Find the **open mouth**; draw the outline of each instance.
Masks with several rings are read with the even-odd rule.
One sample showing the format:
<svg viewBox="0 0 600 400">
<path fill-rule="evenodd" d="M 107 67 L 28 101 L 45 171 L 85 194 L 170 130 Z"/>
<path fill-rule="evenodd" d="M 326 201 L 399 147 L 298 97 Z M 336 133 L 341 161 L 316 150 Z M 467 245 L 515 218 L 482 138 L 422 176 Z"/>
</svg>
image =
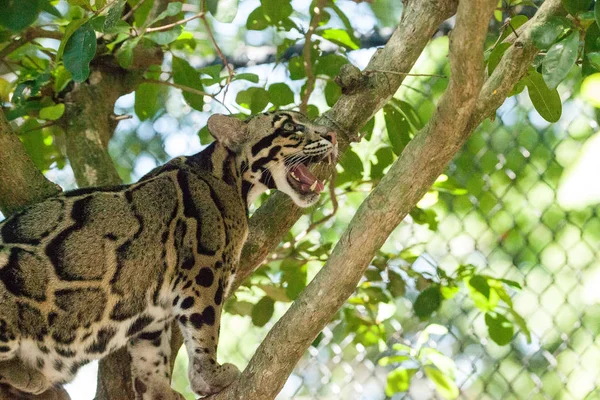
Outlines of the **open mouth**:
<svg viewBox="0 0 600 400">
<path fill-rule="evenodd" d="M 330 161 L 331 159 L 331 151 L 323 156 L 319 157 L 312 157 L 300 163 L 289 166 L 289 171 L 287 175 L 287 179 L 292 188 L 298 192 L 305 195 L 312 194 L 320 194 L 324 189 L 324 184 L 313 175 L 309 169 L 310 165 L 317 163 L 326 159 Z"/>
</svg>

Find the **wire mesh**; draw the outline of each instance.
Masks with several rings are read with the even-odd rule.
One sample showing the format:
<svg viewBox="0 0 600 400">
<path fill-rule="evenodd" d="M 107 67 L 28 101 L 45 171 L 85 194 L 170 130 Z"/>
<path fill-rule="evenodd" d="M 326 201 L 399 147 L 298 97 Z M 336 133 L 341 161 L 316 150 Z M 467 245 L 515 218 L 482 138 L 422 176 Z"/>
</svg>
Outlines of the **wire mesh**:
<svg viewBox="0 0 600 400">
<path fill-rule="evenodd" d="M 450 331 L 431 344 L 456 362 L 460 399 L 600 399 L 600 338 L 600 296 L 597 290 L 600 279 L 598 244 L 600 238 L 597 199 L 582 199 L 593 191 L 595 171 L 580 170 L 587 157 L 593 157 L 593 132 L 598 128 L 594 114 L 575 98 L 566 99 L 564 117 L 555 125 L 547 125 L 533 109 L 525 93 L 505 101 L 493 122 L 488 121 L 481 126 L 447 169 L 447 176 L 469 191 L 467 195 L 459 196 L 441 193 L 435 209 L 439 218 L 439 228 L 434 233 L 408 219 L 397 229 L 405 247 L 418 245 L 423 250 L 420 259 L 451 272 L 461 264 L 473 264 L 484 273 L 521 282 L 524 287 L 511 298 L 517 311 L 525 318 L 532 333 L 531 344 L 520 334 L 507 346 L 498 346 L 489 337 L 481 314 L 467 295 L 461 294 L 446 302 L 432 321 L 449 327 Z M 320 340 L 308 349 L 277 399 L 385 399 L 386 375 L 391 368 L 379 366 L 377 362 L 384 354 L 380 348 L 368 348 L 353 341 L 353 335 L 339 337 L 334 334 L 337 322 L 325 328 Z M 398 311 L 391 321 L 396 330 L 389 335 L 389 341 L 414 341 L 416 331 L 406 322 L 412 318 L 410 300 L 397 298 Z M 408 391 L 393 395 L 393 399 L 442 399 L 430 381 L 420 372 L 413 377 Z M 221 352 L 225 360 L 242 354 L 246 362 L 251 354 L 243 349 L 246 335 L 237 329 L 238 346 Z M 224 327 L 224 336 L 231 334 Z"/>
</svg>

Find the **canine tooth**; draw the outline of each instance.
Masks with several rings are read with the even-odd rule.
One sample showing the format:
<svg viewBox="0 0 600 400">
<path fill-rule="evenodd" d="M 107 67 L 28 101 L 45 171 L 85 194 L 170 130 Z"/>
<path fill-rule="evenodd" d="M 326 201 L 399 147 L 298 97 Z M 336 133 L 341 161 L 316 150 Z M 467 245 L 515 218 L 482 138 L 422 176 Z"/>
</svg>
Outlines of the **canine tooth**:
<svg viewBox="0 0 600 400">
<path fill-rule="evenodd" d="M 315 189 L 317 185 L 318 181 L 317 183 L 316 179 L 310 187 L 310 190 L 313 191 L 315 191 Z"/>
<path fill-rule="evenodd" d="M 291 172 L 291 176 L 296 180 L 299 181 L 299 179 L 295 174 L 294 172 Z"/>
</svg>

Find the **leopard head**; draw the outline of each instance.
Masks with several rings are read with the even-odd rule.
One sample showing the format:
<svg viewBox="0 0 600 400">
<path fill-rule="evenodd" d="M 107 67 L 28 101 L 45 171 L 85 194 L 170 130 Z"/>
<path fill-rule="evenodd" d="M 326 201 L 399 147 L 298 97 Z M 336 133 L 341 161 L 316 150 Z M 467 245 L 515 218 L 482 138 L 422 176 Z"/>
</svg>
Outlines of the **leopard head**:
<svg viewBox="0 0 600 400">
<path fill-rule="evenodd" d="M 309 207 L 317 201 L 324 186 L 310 171 L 310 166 L 319 162 L 334 160 L 337 155 L 337 141 L 335 132 L 324 126 L 314 124 L 303 114 L 291 111 L 278 111 L 256 115 L 243 121 L 230 116 L 218 115 L 211 116 L 208 121 L 208 130 L 223 145 L 237 154 L 240 161 L 240 168 L 242 175 L 242 190 L 249 204 L 261 193 L 268 189 L 276 189 L 288 194 L 299 207 Z"/>
</svg>

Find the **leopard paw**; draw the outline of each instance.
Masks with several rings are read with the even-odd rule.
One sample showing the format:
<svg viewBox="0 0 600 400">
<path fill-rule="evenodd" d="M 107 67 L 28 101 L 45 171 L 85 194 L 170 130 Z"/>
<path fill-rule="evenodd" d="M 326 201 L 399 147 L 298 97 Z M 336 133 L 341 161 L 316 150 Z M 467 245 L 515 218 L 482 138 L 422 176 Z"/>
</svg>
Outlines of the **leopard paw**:
<svg viewBox="0 0 600 400">
<path fill-rule="evenodd" d="M 219 393 L 239 378 L 241 373 L 235 365 L 228 363 L 222 365 L 214 364 L 208 364 L 202 360 L 194 360 L 193 367 L 190 372 L 190 386 L 195 393 L 202 396 L 206 396 Z"/>
</svg>

